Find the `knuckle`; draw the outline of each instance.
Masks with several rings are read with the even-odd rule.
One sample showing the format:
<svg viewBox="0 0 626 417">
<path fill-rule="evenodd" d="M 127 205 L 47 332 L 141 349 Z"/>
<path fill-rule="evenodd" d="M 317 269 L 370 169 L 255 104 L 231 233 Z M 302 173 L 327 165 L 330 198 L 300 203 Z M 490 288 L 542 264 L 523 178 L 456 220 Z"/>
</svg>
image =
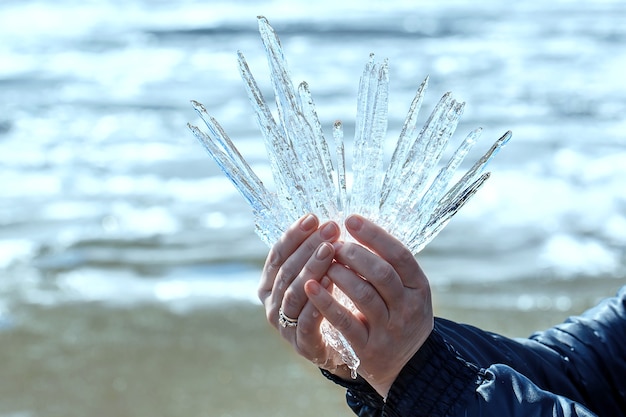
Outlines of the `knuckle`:
<svg viewBox="0 0 626 417">
<path fill-rule="evenodd" d="M 287 277 L 288 280 L 291 280 L 297 276 L 300 271 L 301 267 L 301 266 L 297 265 L 296 266 L 294 262 L 287 262 L 282 265 L 282 266 L 279 273 L 284 277 Z"/>
<path fill-rule="evenodd" d="M 378 264 L 373 267 L 373 273 L 380 281 L 384 285 L 388 285 L 392 283 L 396 280 L 397 276 L 396 272 L 390 264 L 385 262 L 386 263 Z"/>
<path fill-rule="evenodd" d="M 313 334 L 314 330 L 312 325 L 309 320 L 306 320 L 303 318 L 298 320 L 298 331 L 301 335 L 306 336 Z"/>
<path fill-rule="evenodd" d="M 362 282 L 357 289 L 356 294 L 356 298 L 360 303 L 365 305 L 372 304 L 375 299 L 377 293 L 370 285 L 365 282 Z"/>
<path fill-rule="evenodd" d="M 342 249 L 343 253 L 343 256 L 347 259 L 352 261 L 353 260 L 357 258 L 357 245 L 350 243 L 346 243 Z"/>
<path fill-rule="evenodd" d="M 345 310 L 341 309 L 337 309 L 334 316 L 334 321 L 333 325 L 340 331 L 346 331 L 350 329 L 352 325 L 352 322 L 348 314 Z"/>
<path fill-rule="evenodd" d="M 321 340 L 319 337 L 321 330 L 320 316 L 319 312 L 309 310 L 306 314 L 303 309 L 299 318 L 298 325 L 298 333 L 301 337 L 300 340 L 304 340 L 312 349 L 317 350 L 325 346 L 326 342 Z"/>
<path fill-rule="evenodd" d="M 306 249 L 307 253 L 311 254 L 315 252 L 321 242 L 319 239 L 316 239 L 310 238 L 306 240 L 305 239 L 304 246 Z"/>
<path fill-rule="evenodd" d="M 320 273 L 320 265 L 318 264 L 311 264 L 309 261 L 303 268 L 301 272 L 300 273 L 301 276 L 307 278 L 311 277 L 315 278 L 319 277 Z"/>
<path fill-rule="evenodd" d="M 266 308 L 266 317 L 267 321 L 275 327 L 276 327 L 277 324 L 278 310 L 272 307 L 268 308 Z"/>
<path fill-rule="evenodd" d="M 283 311 L 287 310 L 288 311 L 299 311 L 302 306 L 302 297 L 295 291 L 290 288 L 285 293 L 283 300 L 283 307 L 284 305 Z"/>
<path fill-rule="evenodd" d="M 367 238 L 370 241 L 374 241 L 378 240 L 381 236 L 381 229 L 380 229 L 372 224 L 371 224 L 366 228 Z"/>
<path fill-rule="evenodd" d="M 287 267 L 283 267 L 277 275 L 276 280 L 275 290 L 281 291 L 285 289 L 290 285 L 293 280 L 295 276 L 294 272 L 291 268 Z"/>
<path fill-rule="evenodd" d="M 301 272 L 302 276 L 309 277 L 309 276 L 313 276 L 315 273 L 314 269 L 308 264 L 306 264 L 303 268 Z"/>
<path fill-rule="evenodd" d="M 399 250 L 392 251 L 392 253 L 390 261 L 395 264 L 402 265 L 409 265 L 416 262 L 413 254 L 403 248 Z"/>
<path fill-rule="evenodd" d="M 266 267 L 270 270 L 275 271 L 279 270 L 285 260 L 281 250 L 280 246 L 277 245 L 272 247 L 267 257 L 267 263 Z"/>
<path fill-rule="evenodd" d="M 332 296 L 329 295 L 325 297 L 318 301 L 320 303 L 319 307 L 321 311 L 330 312 L 335 301 L 334 300 Z"/>
<path fill-rule="evenodd" d="M 257 296 L 263 305 L 264 304 L 266 299 L 270 296 L 271 292 L 272 291 L 268 291 L 266 287 L 265 289 L 265 286 L 259 286 L 259 287 L 257 290 Z"/>
</svg>

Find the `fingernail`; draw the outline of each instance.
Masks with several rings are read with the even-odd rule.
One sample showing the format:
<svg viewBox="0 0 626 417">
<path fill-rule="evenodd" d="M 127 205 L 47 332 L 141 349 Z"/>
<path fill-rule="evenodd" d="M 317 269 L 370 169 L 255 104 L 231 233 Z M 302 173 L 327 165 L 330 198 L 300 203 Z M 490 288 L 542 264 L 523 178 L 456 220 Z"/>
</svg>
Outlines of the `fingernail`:
<svg viewBox="0 0 626 417">
<path fill-rule="evenodd" d="M 334 222 L 330 222 L 323 226 L 321 230 L 321 235 L 323 239 L 329 240 L 335 237 L 338 231 L 338 229 L 335 223 Z"/>
<path fill-rule="evenodd" d="M 313 280 L 309 280 L 305 285 L 307 292 L 313 295 L 318 295 L 320 292 L 320 284 Z"/>
<path fill-rule="evenodd" d="M 355 215 L 351 215 L 346 221 L 346 226 L 350 229 L 357 232 L 360 230 L 363 224 L 363 220 L 359 216 Z"/>
<path fill-rule="evenodd" d="M 332 252 L 330 247 L 331 246 L 325 243 L 322 243 L 318 249 L 316 253 L 316 258 L 319 260 L 323 260 L 327 258 L 331 253 Z"/>
<path fill-rule="evenodd" d="M 331 286 L 332 285 L 332 281 L 326 276 L 324 276 L 320 282 L 320 285 L 324 288 L 328 290 Z"/>
<path fill-rule="evenodd" d="M 316 219 L 314 215 L 310 214 L 307 215 L 307 216 L 303 218 L 300 224 L 301 231 L 302 230 L 306 232 L 307 232 L 311 230 L 315 227 L 316 223 Z"/>
</svg>

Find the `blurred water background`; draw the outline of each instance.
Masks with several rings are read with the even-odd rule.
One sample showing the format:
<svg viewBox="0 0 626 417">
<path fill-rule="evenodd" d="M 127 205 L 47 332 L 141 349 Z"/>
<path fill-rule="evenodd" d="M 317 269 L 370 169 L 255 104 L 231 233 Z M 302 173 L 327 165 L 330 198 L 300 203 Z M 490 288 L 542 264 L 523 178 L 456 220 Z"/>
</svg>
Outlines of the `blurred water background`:
<svg viewBox="0 0 626 417">
<path fill-rule="evenodd" d="M 472 161 L 506 130 L 513 130 L 513 139 L 490 166 L 492 179 L 418 258 L 433 283 L 436 313 L 518 337 L 551 324 L 608 296 L 624 283 L 626 228 L 626 83 L 622 82 L 626 64 L 626 3 L 618 1 L 441 2 L 437 1 L 331 2 L 97 0 L 89 1 L 2 0 L 0 10 L 0 416 L 211 416 L 348 415 L 340 390 L 321 380 L 315 371 L 289 353 L 265 323 L 254 292 L 267 249 L 254 234 L 250 209 L 186 129 L 186 121 L 198 122 L 188 100 L 200 100 L 221 123 L 259 174 L 268 173 L 264 149 L 236 67 L 236 50 L 242 50 L 269 97 L 270 87 L 255 16 L 266 15 L 280 35 L 294 80 L 308 81 L 327 135 L 335 119 L 343 120 L 347 137 L 352 136 L 358 79 L 370 52 L 390 59 L 390 138 L 395 141 L 414 91 L 427 74 L 431 81 L 421 116 L 422 121 L 446 90 L 468 103 L 455 140 L 481 125 L 485 130 Z"/>
</svg>

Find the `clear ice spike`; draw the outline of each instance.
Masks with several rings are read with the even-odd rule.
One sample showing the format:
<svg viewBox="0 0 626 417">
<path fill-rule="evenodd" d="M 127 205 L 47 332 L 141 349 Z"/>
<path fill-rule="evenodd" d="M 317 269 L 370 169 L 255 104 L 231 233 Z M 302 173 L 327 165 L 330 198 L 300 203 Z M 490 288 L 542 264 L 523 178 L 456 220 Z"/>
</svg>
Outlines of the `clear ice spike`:
<svg viewBox="0 0 626 417">
<path fill-rule="evenodd" d="M 321 217 L 326 219 L 336 215 L 337 209 L 333 198 L 335 190 L 332 179 L 332 174 L 328 176 L 323 159 L 324 155 L 319 154 L 319 144 L 325 141 L 322 132 L 314 127 L 320 124 L 306 84 L 300 89 L 301 93 L 307 100 L 308 115 L 304 114 L 302 103 L 292 83 L 279 39 L 265 18 L 259 18 L 259 24 L 262 40 L 267 52 L 268 63 L 274 88 L 279 117 L 283 129 L 288 141 L 294 150 L 295 161 L 300 162 L 293 167 L 300 186 L 305 192 L 299 194 L 307 198 L 302 203 L 308 211 L 318 213 Z"/>
<path fill-rule="evenodd" d="M 488 172 L 483 174 L 467 188 L 448 205 L 431 217 L 431 221 L 420 231 L 417 237 L 411 240 L 407 247 L 414 253 L 420 252 L 447 224 L 451 219 L 478 190 L 484 184 L 491 174 Z"/>
<path fill-rule="evenodd" d="M 298 88 L 303 114 L 311 130 L 311 143 L 304 141 L 308 152 L 307 156 L 310 160 L 308 174 L 310 174 L 314 184 L 317 195 L 321 201 L 315 201 L 311 203 L 317 208 L 315 211 L 323 215 L 323 219 L 332 219 L 337 218 L 339 211 L 336 201 L 336 189 L 333 176 L 334 172 L 330 151 L 321 126 L 310 91 L 306 82 L 302 82 Z M 316 177 L 319 179 L 315 182 Z"/>
<path fill-rule="evenodd" d="M 351 213 L 358 213 L 370 219 L 378 218 L 383 177 L 383 143 L 387 128 L 388 96 L 388 89 L 389 77 L 387 60 L 381 64 L 374 62 L 373 53 L 362 75 L 358 94 L 357 121 L 354 140 L 352 169 L 353 173 L 353 182 L 349 206 Z"/>
<path fill-rule="evenodd" d="M 435 215 L 440 211 L 444 209 L 449 205 L 457 198 L 458 194 L 482 172 L 486 166 L 503 146 L 509 141 L 512 136 L 512 131 L 507 131 L 504 135 L 500 137 L 482 157 L 475 163 L 471 169 L 466 172 L 463 176 L 445 195 L 438 206 L 434 210 Z"/>
<path fill-rule="evenodd" d="M 228 136 L 216 120 L 207 114 L 203 106 L 198 103 L 193 103 L 203 120 L 209 129 L 210 136 L 203 132 L 195 126 L 188 124 L 188 127 L 205 147 L 205 148 L 216 161 L 222 170 L 227 176 L 237 187 L 252 206 L 258 209 L 270 207 L 272 203 L 267 191 L 262 182 L 254 172 L 239 152 Z"/>
<path fill-rule="evenodd" d="M 346 172 L 345 153 L 343 127 L 341 121 L 336 121 L 333 125 L 333 136 L 335 143 L 337 167 L 337 176 L 338 198 L 337 197 L 339 214 L 338 220 L 340 225 L 342 225 L 347 207 L 347 193 Z"/>
<path fill-rule="evenodd" d="M 295 197 L 300 191 L 295 189 L 298 179 L 293 171 L 292 165 L 282 163 L 295 157 L 293 148 L 276 122 L 251 72 L 243 54 L 238 52 L 239 69 L 250 101 L 255 112 L 257 123 L 261 131 L 277 191 L 277 197 L 288 218 L 293 222 L 298 218 L 296 214 L 298 210 L 295 201 L 300 201 L 303 197 L 299 199 Z"/>
<path fill-rule="evenodd" d="M 451 94 L 447 93 L 443 96 L 418 136 L 413 146 L 409 151 L 399 177 L 395 181 L 387 199 L 383 207 L 381 216 L 385 221 L 384 225 L 391 234 L 396 236 L 401 235 L 399 229 L 404 228 L 407 220 L 418 221 L 412 207 L 421 200 L 432 178 L 432 174 L 441 158 L 449 140 L 456 128 L 464 107 L 464 103 L 460 103 L 451 98 Z"/>
<path fill-rule="evenodd" d="M 429 77 L 426 77 L 418 89 L 410 105 L 409 110 L 402 128 L 388 168 L 386 172 L 381 193 L 381 205 L 384 205 L 392 185 L 388 184 L 401 176 L 402 167 L 407 159 L 407 155 L 417 137 L 415 133 L 417 122 L 417 118 L 423 102 L 424 95 L 428 85 Z"/>
<path fill-rule="evenodd" d="M 437 176 L 432 182 L 428 190 L 424 193 L 424 197 L 413 206 L 412 211 L 418 213 L 432 213 L 437 203 L 439 203 L 447 189 L 452 178 L 457 169 L 477 141 L 482 131 L 482 128 L 478 128 L 469 133 L 463 142 L 460 145 L 449 160 L 446 166 L 442 168 Z M 430 216 L 419 216 L 414 220 L 419 230 L 430 220 Z"/>
</svg>

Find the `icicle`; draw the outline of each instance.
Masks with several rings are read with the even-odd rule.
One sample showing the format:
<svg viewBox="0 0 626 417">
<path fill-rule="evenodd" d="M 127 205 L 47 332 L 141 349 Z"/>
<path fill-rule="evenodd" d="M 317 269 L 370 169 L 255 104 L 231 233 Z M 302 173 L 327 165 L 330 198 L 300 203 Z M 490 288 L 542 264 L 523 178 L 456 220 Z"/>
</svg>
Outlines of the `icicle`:
<svg viewBox="0 0 626 417">
<path fill-rule="evenodd" d="M 430 219 L 429 213 L 433 212 L 436 206 L 441 200 L 445 191 L 448 187 L 451 179 L 456 170 L 476 142 L 483 129 L 479 128 L 471 132 L 465 139 L 451 157 L 446 166 L 441 169 L 439 173 L 421 199 L 415 202 L 412 211 L 418 213 L 415 220 L 416 229 L 422 229 Z"/>
<path fill-rule="evenodd" d="M 396 180 L 401 177 L 401 171 L 407 158 L 408 153 L 417 138 L 415 134 L 417 123 L 417 117 L 421 108 L 425 91 L 428 85 L 429 77 L 426 77 L 418 89 L 414 98 L 411 104 L 396 145 L 388 168 L 386 172 L 381 195 L 381 206 L 383 206 L 392 187 L 392 184 L 396 184 Z"/>
<path fill-rule="evenodd" d="M 342 220 L 346 215 L 347 203 L 347 194 L 346 173 L 343 128 L 341 121 L 335 121 L 333 128 L 333 135 L 335 142 L 336 149 L 337 169 L 338 204 L 339 212 L 339 216 Z M 343 222 L 339 223 L 343 225 Z"/>
<path fill-rule="evenodd" d="M 387 62 L 380 64 L 375 63 L 372 54 L 366 66 L 361 79 L 358 100 L 357 127 L 354 141 L 352 170 L 354 176 L 349 206 L 351 213 L 358 213 L 373 220 L 378 218 L 383 174 L 383 142 L 387 127 L 388 95 L 388 83 L 389 79 Z"/>
</svg>

